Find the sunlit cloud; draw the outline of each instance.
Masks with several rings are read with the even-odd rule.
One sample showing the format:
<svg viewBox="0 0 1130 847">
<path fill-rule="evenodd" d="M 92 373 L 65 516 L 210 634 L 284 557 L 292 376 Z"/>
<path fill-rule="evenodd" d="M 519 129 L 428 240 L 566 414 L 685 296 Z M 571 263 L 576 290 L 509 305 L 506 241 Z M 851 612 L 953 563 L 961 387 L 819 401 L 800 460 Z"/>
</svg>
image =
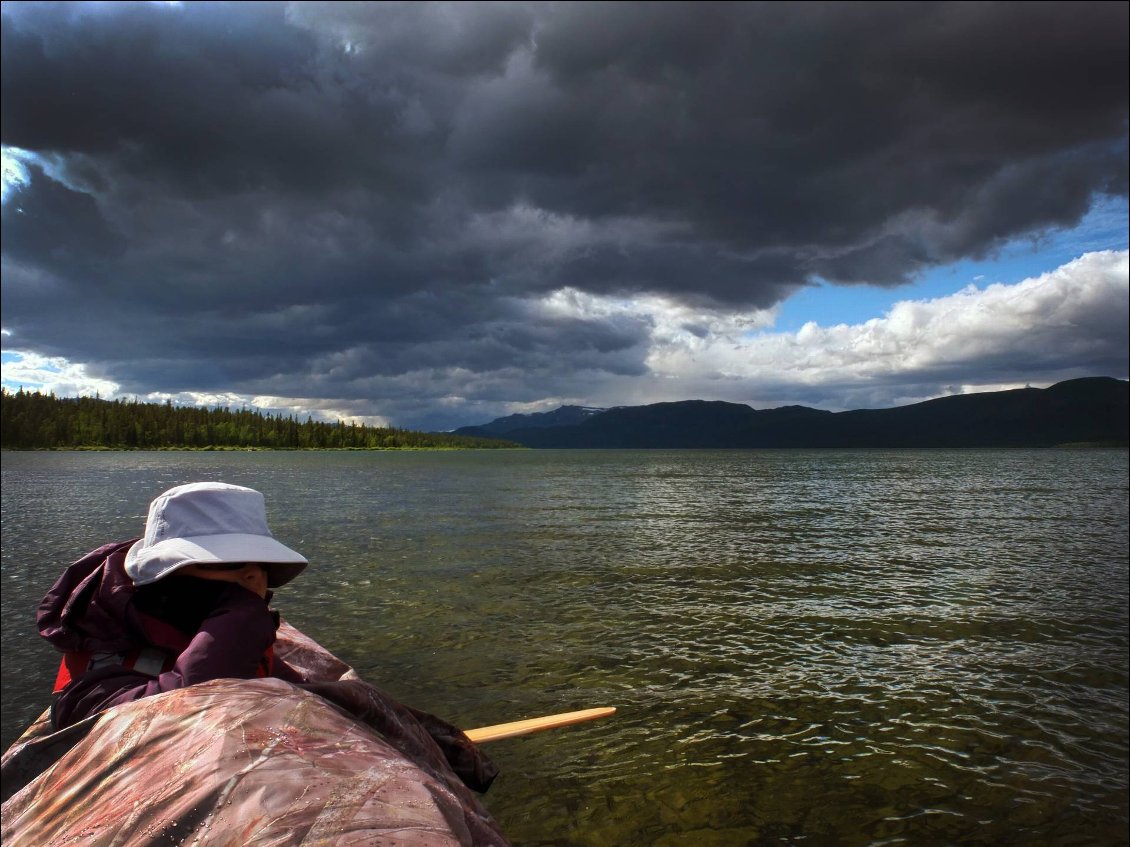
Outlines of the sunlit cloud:
<svg viewBox="0 0 1130 847">
<path fill-rule="evenodd" d="M 785 383 L 795 383 L 794 396 L 807 387 L 834 386 L 841 391 L 853 385 L 865 391 L 897 380 L 909 384 L 936 382 L 952 369 L 968 372 L 967 363 L 978 362 L 987 379 L 981 384 L 961 380 L 959 390 L 992 390 L 1024 384 L 1025 379 L 1000 380 L 1002 372 L 1044 371 L 1051 350 L 1083 370 L 1124 378 L 1126 373 L 1109 373 L 1101 367 L 1117 361 L 1125 371 L 1129 277 L 1127 251 L 1090 253 L 1049 273 L 1011 285 L 970 286 L 950 296 L 928 300 L 897 302 L 885 315 L 862 323 L 821 326 L 811 321 L 795 333 L 759 332 L 748 338 L 719 330 L 688 345 L 687 340 L 668 336 L 653 346 L 648 359 L 654 374 L 696 381 L 719 378 L 742 381 L 748 389 L 771 388 L 781 392 Z"/>
<path fill-rule="evenodd" d="M 146 403 L 171 403 L 177 406 L 208 408 L 250 409 L 261 413 L 304 420 L 309 417 L 317 421 L 354 423 L 377 427 L 391 426 L 387 416 L 358 414 L 329 402 L 308 398 L 289 398 L 267 395 L 247 395 L 234 392 L 151 392 L 140 394 L 122 392 L 119 383 L 91 376 L 84 364 L 71 362 L 61 357 L 49 357 L 26 351 L 5 350 L 0 357 L 0 384 L 10 392 L 22 390 L 64 397 L 96 397 L 106 400 L 128 400 Z"/>
<path fill-rule="evenodd" d="M 941 395 L 1024 387 L 1037 374 L 1048 376 L 1041 385 L 1072 376 L 1101 374 L 1125 378 L 1129 276 L 1127 251 L 1104 251 L 1088 254 L 1053 271 L 1013 284 L 972 285 L 944 298 L 899 301 L 883 315 L 861 323 L 822 325 L 812 320 L 795 332 L 773 331 L 774 312 L 720 313 L 698 310 L 656 297 L 622 298 L 599 297 L 572 290 L 559 290 L 540 301 L 542 312 L 589 320 L 612 320 L 629 316 L 649 324 L 646 380 L 608 378 L 589 402 L 640 403 L 707 397 L 748 403 L 760 407 L 799 402 L 834 409 L 899 405 Z M 550 402 L 513 406 L 512 411 L 544 411 L 554 405 Z M 970 373 L 984 373 L 982 381 L 970 381 Z"/>
<path fill-rule="evenodd" d="M 52 393 L 58 396 L 101 396 L 108 399 L 117 395 L 120 386 L 115 382 L 88 375 L 85 364 L 69 362 L 66 358 L 45 356 L 29 351 L 5 350 L 0 358 L 0 383 L 10 391 L 24 390 Z"/>
<path fill-rule="evenodd" d="M 776 319 L 777 308 L 742 311 L 697 308 L 667 297 L 648 295 L 617 297 L 592 294 L 572 288 L 563 288 L 553 292 L 540 300 L 539 309 L 543 315 L 568 317 L 583 320 L 613 320 L 619 318 L 630 318 L 646 322 L 649 326 L 653 350 L 674 347 L 697 351 L 719 342 L 728 343 L 748 333 L 771 327 Z"/>
<path fill-rule="evenodd" d="M 546 373 L 542 393 L 504 400 L 526 376 L 509 368 L 478 372 L 457 368 L 418 370 L 409 374 L 357 376 L 356 387 L 369 396 L 394 396 L 444 409 L 449 421 L 487 419 L 497 414 L 544 412 L 562 405 L 630 405 L 694 398 L 724 399 L 763 408 L 795 402 L 833 410 L 900 405 L 946 394 L 1001 390 L 1033 384 L 1040 388 L 1059 379 L 1098 374 L 1125 378 L 1130 280 L 1127 250 L 1090 253 L 1051 272 L 1013 284 L 971 285 L 947 297 L 900 301 L 881 316 L 860 323 L 827 325 L 810 322 L 795 332 L 774 332 L 775 310 L 733 312 L 696 308 L 660 296 L 611 297 L 562 288 L 531 303 L 528 314 L 533 323 L 573 321 L 584 325 L 642 326 L 639 374 L 577 369 Z M 144 401 L 208 407 L 251 408 L 272 414 L 383 426 L 397 423 L 391 415 L 375 414 L 366 400 L 288 396 L 284 394 L 188 391 L 127 396 Z M 21 387 L 64 395 L 122 396 L 117 382 L 92 376 L 84 364 L 22 351 L 4 353 L 3 383 L 10 391 Z M 983 373 L 983 380 L 970 381 L 970 372 Z"/>
<path fill-rule="evenodd" d="M 27 167 L 26 162 L 33 158 L 33 154 L 15 147 L 3 146 L 0 150 L 0 202 L 5 203 L 22 187 L 28 184 L 31 178 Z"/>
</svg>

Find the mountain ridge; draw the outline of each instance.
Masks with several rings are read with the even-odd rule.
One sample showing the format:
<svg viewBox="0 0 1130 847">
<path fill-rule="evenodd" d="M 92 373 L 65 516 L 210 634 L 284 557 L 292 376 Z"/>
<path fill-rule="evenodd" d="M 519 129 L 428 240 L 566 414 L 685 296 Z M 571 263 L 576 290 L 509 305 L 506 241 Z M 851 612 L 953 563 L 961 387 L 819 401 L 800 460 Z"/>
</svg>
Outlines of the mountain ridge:
<svg viewBox="0 0 1130 847">
<path fill-rule="evenodd" d="M 609 410 L 604 408 L 572 405 L 565 405 L 548 412 L 525 414 L 515 414 L 499 418 L 486 424 L 456 429 L 452 434 L 466 434 L 465 431 L 473 430 L 477 432 L 492 434 L 477 437 L 498 437 L 493 433 L 501 433 L 517 429 L 530 429 L 572 425 L 581 422 L 595 414 L 599 414 Z"/>
<path fill-rule="evenodd" d="M 531 448 L 673 448 L 879 447 L 1042 447 L 1081 443 L 1126 447 L 1130 441 L 1130 383 L 1109 377 L 1087 377 L 1059 382 L 1045 389 L 1029 388 L 940 397 L 904 406 L 834 412 L 796 405 L 757 410 L 744 404 L 721 401 L 689 400 L 595 410 L 590 407 L 567 407 L 536 415 L 511 415 L 482 426 L 457 428 L 454 434 L 505 438 Z M 574 411 L 554 417 L 565 409 L 589 411 L 582 417 Z"/>
</svg>

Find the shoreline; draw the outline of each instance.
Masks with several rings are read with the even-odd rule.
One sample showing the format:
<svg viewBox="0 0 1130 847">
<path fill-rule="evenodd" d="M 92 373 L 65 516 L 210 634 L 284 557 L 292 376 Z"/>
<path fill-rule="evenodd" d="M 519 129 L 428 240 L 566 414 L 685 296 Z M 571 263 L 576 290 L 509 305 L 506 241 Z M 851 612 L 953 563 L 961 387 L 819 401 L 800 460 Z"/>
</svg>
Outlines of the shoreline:
<svg viewBox="0 0 1130 847">
<path fill-rule="evenodd" d="M 224 446 L 190 447 L 112 447 L 93 446 L 89 447 L 74 447 L 0 448 L 1 453 L 72 452 L 322 452 L 455 452 L 476 451 L 527 450 L 533 449 L 521 446 L 489 447 L 457 446 L 409 447 L 310 447 L 306 448 L 292 447 Z"/>
</svg>

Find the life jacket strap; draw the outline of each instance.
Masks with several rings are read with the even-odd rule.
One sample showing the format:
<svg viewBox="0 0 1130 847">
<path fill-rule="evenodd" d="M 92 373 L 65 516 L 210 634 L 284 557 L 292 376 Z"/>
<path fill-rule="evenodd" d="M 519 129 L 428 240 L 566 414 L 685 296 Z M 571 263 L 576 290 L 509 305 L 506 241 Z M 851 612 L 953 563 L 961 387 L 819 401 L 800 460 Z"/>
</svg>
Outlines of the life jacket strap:
<svg viewBox="0 0 1130 847">
<path fill-rule="evenodd" d="M 164 651 L 154 647 L 145 647 L 139 653 L 132 665 L 132 669 L 152 677 L 157 677 L 162 673 L 169 657 Z"/>
<path fill-rule="evenodd" d="M 148 646 L 128 653 L 118 653 L 75 651 L 64 653 L 54 685 L 52 694 L 59 694 L 72 680 L 89 671 L 108 666 L 122 666 L 152 677 L 156 677 L 174 667 L 176 657 L 171 653 L 156 647 Z M 272 647 L 268 647 L 261 658 L 256 676 L 260 678 L 269 677 L 273 674 L 274 655 Z"/>
<path fill-rule="evenodd" d="M 97 669 L 103 667 L 119 665 L 125 664 L 127 655 L 126 653 L 95 652 L 90 655 L 90 659 L 84 670 L 88 671 Z"/>
<path fill-rule="evenodd" d="M 89 671 L 111 666 L 119 666 L 134 670 L 151 677 L 156 677 L 173 666 L 176 657 L 157 647 L 144 647 L 139 650 L 123 653 L 72 651 L 63 655 L 53 689 L 54 694 L 60 693 L 72 680 Z"/>
</svg>

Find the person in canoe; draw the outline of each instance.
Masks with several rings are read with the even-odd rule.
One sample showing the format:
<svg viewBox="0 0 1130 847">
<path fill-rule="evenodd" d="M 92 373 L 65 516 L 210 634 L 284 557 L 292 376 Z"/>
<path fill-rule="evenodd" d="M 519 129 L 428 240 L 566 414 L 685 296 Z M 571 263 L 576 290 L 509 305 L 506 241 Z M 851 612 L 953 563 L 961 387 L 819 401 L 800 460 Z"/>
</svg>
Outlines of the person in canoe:
<svg viewBox="0 0 1130 847">
<path fill-rule="evenodd" d="M 41 635 L 64 653 L 55 687 L 51 719 L 61 729 L 108 707 L 213 679 L 276 676 L 294 682 L 303 681 L 284 663 L 274 661 L 271 649 L 280 618 L 269 606 L 273 590 L 291 581 L 307 567 L 307 559 L 270 536 L 263 497 L 259 492 L 239 486 L 207 482 L 178 486 L 152 501 L 143 538 L 102 546 L 68 568 L 40 605 L 38 619 Z"/>
<path fill-rule="evenodd" d="M 40 635 L 63 653 L 51 708 L 51 722 L 58 730 L 115 706 L 212 680 L 276 677 L 318 694 L 385 735 L 403 736 L 417 758 L 440 753 L 461 780 L 476 791 L 486 791 L 498 770 L 459 729 L 437 717 L 402 705 L 359 678 L 327 681 L 308 676 L 272 654 L 280 617 L 270 606 L 274 589 L 289 583 L 307 567 L 307 558 L 277 541 L 268 529 L 264 497 L 253 489 L 216 482 L 198 482 L 171 488 L 151 502 L 143 537 L 101 546 L 68 567 L 39 605 L 37 620 Z"/>
</svg>

